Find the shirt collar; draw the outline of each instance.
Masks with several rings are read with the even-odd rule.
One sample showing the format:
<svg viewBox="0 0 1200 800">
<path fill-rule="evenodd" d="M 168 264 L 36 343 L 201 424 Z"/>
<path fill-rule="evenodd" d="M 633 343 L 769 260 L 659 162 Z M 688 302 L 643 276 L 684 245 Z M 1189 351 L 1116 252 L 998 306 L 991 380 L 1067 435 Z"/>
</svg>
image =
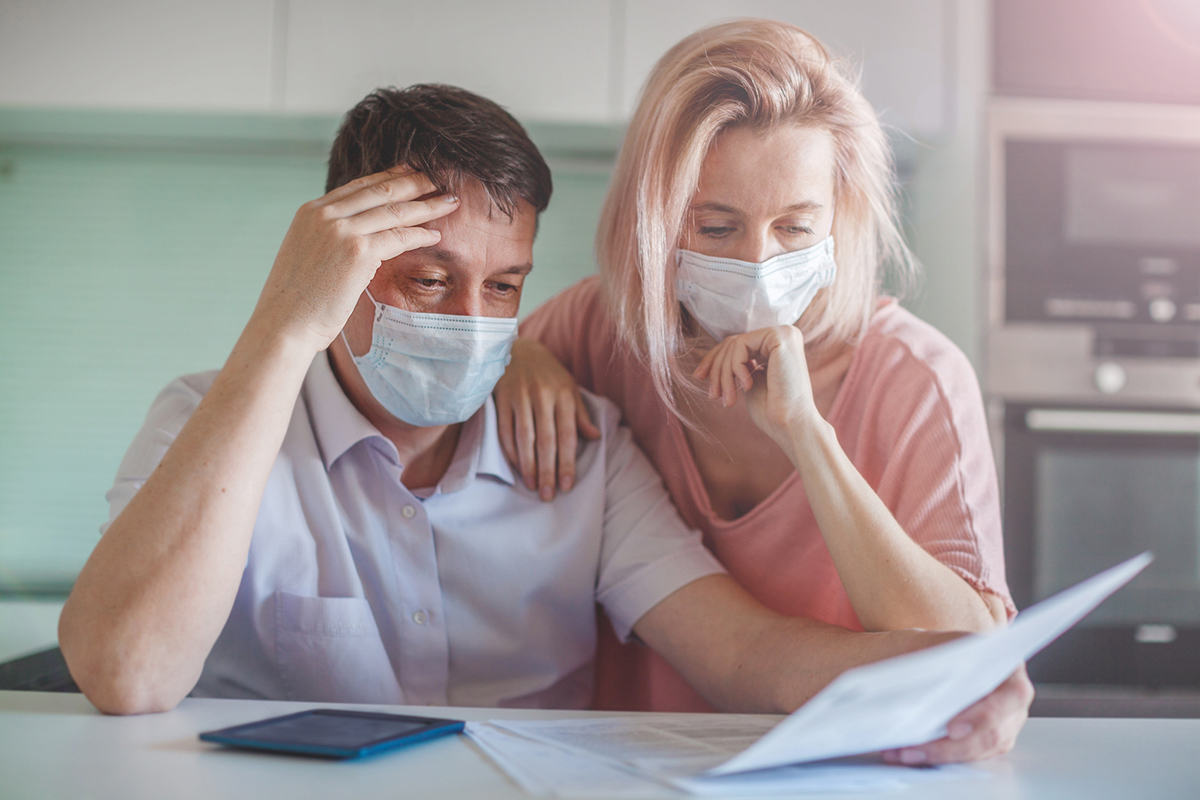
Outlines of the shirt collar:
<svg viewBox="0 0 1200 800">
<path fill-rule="evenodd" d="M 331 368 L 327 352 L 321 352 L 314 359 L 304 380 L 304 392 L 317 442 L 326 470 L 330 470 L 335 462 L 353 446 L 364 439 L 377 438 L 395 462 L 399 460 L 394 445 L 388 440 L 363 416 L 346 395 Z"/>
<path fill-rule="evenodd" d="M 304 391 L 317 441 L 326 470 L 330 470 L 335 462 L 356 444 L 365 439 L 376 438 L 394 461 L 399 462 L 395 446 L 362 415 L 346 395 L 331 368 L 327 353 L 321 352 L 314 360 L 304 381 Z M 514 475 L 500 445 L 496 409 L 490 395 L 482 408 L 466 421 L 450 465 L 434 493 L 451 493 L 466 487 L 478 474 L 490 475 L 510 485 L 515 485 Z"/>
<path fill-rule="evenodd" d="M 451 463 L 433 494 L 449 494 L 465 488 L 479 475 L 490 475 L 510 485 L 514 484 L 513 474 L 500 446 L 496 412 L 493 399 L 489 396 L 482 407 L 465 422 Z"/>
</svg>

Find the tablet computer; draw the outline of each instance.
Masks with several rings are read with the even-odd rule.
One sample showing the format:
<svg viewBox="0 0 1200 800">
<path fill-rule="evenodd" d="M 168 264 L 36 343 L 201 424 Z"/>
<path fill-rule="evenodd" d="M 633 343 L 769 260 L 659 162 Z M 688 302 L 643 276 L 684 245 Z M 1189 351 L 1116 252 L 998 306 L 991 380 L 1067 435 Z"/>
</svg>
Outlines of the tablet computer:
<svg viewBox="0 0 1200 800">
<path fill-rule="evenodd" d="M 458 720 L 332 709 L 314 709 L 202 733 L 199 739 L 234 747 L 339 759 L 355 758 L 463 731 L 465 722 Z"/>
</svg>

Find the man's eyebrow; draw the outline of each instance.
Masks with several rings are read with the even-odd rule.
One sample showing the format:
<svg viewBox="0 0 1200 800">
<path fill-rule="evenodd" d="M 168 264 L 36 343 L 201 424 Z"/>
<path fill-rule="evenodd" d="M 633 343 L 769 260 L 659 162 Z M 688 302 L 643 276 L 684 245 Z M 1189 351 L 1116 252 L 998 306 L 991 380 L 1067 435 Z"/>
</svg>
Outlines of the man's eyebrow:
<svg viewBox="0 0 1200 800">
<path fill-rule="evenodd" d="M 456 265 L 461 263 L 461 258 L 452 251 L 451 251 L 437 245 L 416 251 L 443 265 Z M 533 268 L 532 263 L 527 262 L 522 264 L 510 266 L 497 271 L 494 275 L 527 275 Z"/>
<path fill-rule="evenodd" d="M 454 253 L 435 244 L 434 246 L 421 249 L 418 252 L 423 254 L 442 264 L 457 264 L 460 260 Z"/>
<path fill-rule="evenodd" d="M 723 204 L 712 202 L 703 203 L 691 206 L 692 212 L 701 211 L 714 211 L 719 213 L 736 214 L 742 213 L 737 209 Z M 823 205 L 814 201 L 803 201 L 789 205 L 779 213 L 786 213 L 814 211 L 823 207 Z"/>
<path fill-rule="evenodd" d="M 514 265 L 503 269 L 493 274 L 498 275 L 525 275 L 529 274 L 533 267 L 532 263 L 528 262 L 518 265 Z"/>
</svg>

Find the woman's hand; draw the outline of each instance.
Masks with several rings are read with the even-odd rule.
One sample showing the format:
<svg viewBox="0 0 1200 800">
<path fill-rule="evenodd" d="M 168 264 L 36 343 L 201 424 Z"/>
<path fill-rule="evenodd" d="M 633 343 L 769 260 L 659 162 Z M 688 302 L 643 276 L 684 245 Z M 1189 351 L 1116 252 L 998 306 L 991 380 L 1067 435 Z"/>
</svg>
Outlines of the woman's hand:
<svg viewBox="0 0 1200 800">
<path fill-rule="evenodd" d="M 527 489 L 538 489 L 542 501 L 554 499 L 556 482 L 564 493 L 574 486 L 577 435 L 594 440 L 602 434 L 591 419 L 573 377 L 541 343 L 532 339 L 520 338 L 513 345 L 510 364 L 494 390 L 501 444 L 506 457 L 520 470 Z"/>
<path fill-rule="evenodd" d="M 946 737 L 923 745 L 886 751 L 882 754 L 886 762 L 912 765 L 954 763 L 986 759 L 1009 752 L 1027 718 L 1034 691 L 1023 665 L 989 695 L 966 709 L 948 723 Z"/>
<path fill-rule="evenodd" d="M 803 334 L 795 326 L 778 326 L 727 337 L 704 356 L 692 376 L 709 382 L 709 398 L 721 398 L 726 408 L 735 405 L 739 389 L 745 392 L 751 415 L 756 425 L 787 449 L 790 445 L 790 432 L 795 425 L 818 417 L 805 355 Z M 753 376 L 760 371 L 765 373 L 757 382 Z"/>
</svg>

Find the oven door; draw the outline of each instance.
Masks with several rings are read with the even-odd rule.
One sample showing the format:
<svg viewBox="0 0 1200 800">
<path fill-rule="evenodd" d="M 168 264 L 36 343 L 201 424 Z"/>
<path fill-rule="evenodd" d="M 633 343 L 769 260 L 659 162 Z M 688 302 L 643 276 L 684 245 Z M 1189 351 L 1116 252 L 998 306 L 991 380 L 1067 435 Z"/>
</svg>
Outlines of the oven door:
<svg viewBox="0 0 1200 800">
<path fill-rule="evenodd" d="M 1141 551 L 1152 550 L 1157 559 L 1138 577 L 1028 664 L 1035 682 L 1167 686 L 1200 686 L 1200 414 L 1194 412 L 1150 411 L 1008 405 L 1005 410 L 1005 537 L 1010 586 L 1020 609 Z"/>
</svg>

